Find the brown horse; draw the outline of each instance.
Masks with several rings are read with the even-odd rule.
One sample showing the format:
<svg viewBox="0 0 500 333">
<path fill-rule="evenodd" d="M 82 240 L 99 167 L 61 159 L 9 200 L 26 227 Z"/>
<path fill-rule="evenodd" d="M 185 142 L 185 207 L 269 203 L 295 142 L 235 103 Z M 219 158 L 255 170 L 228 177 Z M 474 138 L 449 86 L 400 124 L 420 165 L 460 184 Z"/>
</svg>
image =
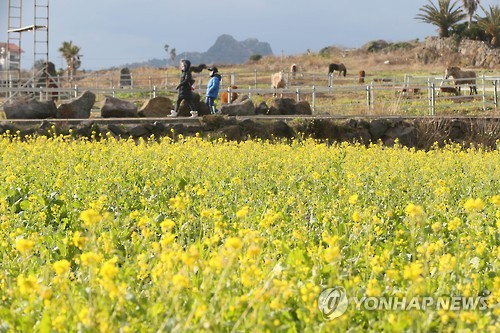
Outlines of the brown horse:
<svg viewBox="0 0 500 333">
<path fill-rule="evenodd" d="M 473 71 L 463 71 L 458 67 L 447 67 L 445 74 L 445 79 L 448 79 L 449 77 L 453 77 L 455 85 L 458 87 L 458 91 L 460 91 L 460 85 L 465 84 L 469 85 L 470 95 L 477 94 L 476 79 L 476 73 Z"/>
<path fill-rule="evenodd" d="M 360 70 L 358 73 L 358 83 L 361 84 L 365 82 L 365 80 L 366 72 L 364 70 Z"/>
<path fill-rule="evenodd" d="M 334 63 L 331 63 L 329 66 L 329 75 L 333 75 L 335 70 L 339 72 L 339 75 L 342 75 L 342 73 L 345 78 L 346 74 L 346 68 L 344 64 L 342 63 L 338 64 Z"/>
</svg>

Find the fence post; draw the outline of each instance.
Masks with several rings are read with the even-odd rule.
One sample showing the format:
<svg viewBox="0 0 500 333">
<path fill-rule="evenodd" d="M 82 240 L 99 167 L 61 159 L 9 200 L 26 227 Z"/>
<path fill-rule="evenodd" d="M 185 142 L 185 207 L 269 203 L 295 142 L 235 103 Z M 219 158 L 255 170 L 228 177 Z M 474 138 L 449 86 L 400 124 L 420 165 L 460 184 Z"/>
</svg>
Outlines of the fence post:
<svg viewBox="0 0 500 333">
<path fill-rule="evenodd" d="M 373 81 L 370 82 L 371 99 L 371 107 L 373 111 L 375 108 L 375 90 L 373 85 Z"/>
<path fill-rule="evenodd" d="M 228 93 L 228 102 L 229 104 L 232 103 L 232 93 L 231 95 L 232 90 L 231 85 L 230 86 L 229 85 L 227 89 Z"/>
<path fill-rule="evenodd" d="M 329 73 L 329 77 L 328 86 L 331 88 L 333 85 L 333 73 L 331 73 L 330 75 Z"/>
<path fill-rule="evenodd" d="M 78 89 L 79 91 L 78 85 L 75 85 L 74 88 L 74 96 L 75 98 L 78 97 Z"/>
<path fill-rule="evenodd" d="M 366 88 L 367 105 L 367 110 L 368 114 L 370 114 L 371 108 L 371 89 L 370 85 L 367 85 Z"/>
<path fill-rule="evenodd" d="M 296 101 L 297 103 L 300 102 L 300 92 L 298 88 L 296 90 Z"/>
<path fill-rule="evenodd" d="M 149 92 L 149 93 L 150 99 L 152 94 L 153 88 L 152 79 L 150 75 L 148 78 Z"/>
<path fill-rule="evenodd" d="M 158 94 L 157 86 L 155 84 L 153 87 L 153 98 L 156 98 Z"/>
<path fill-rule="evenodd" d="M 250 86 L 248 87 L 249 91 L 248 96 L 250 100 L 252 97 L 252 87 Z"/>
<path fill-rule="evenodd" d="M 429 105 L 429 114 L 432 116 L 436 115 L 435 114 L 435 83 L 433 82 L 431 83 L 429 79 L 428 82 L 428 87 Z"/>
<path fill-rule="evenodd" d="M 495 80 L 493 81 L 494 91 L 494 102 L 495 110 L 498 111 L 498 85 L 500 81 L 500 80 Z"/>
<path fill-rule="evenodd" d="M 486 111 L 486 91 L 485 76 L 483 72 L 482 79 L 482 97 L 483 107 L 483 111 Z"/>
<path fill-rule="evenodd" d="M 313 84 L 312 91 L 312 110 L 315 114 L 316 109 L 315 100 L 316 95 L 315 92 L 315 87 Z"/>
</svg>

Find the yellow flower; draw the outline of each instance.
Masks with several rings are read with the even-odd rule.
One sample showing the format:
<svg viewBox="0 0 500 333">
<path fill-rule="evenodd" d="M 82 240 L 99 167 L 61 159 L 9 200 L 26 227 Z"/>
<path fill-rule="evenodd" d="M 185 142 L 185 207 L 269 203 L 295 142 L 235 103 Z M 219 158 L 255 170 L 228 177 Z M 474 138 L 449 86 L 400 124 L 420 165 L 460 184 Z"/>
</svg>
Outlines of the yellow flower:
<svg viewBox="0 0 500 333">
<path fill-rule="evenodd" d="M 174 221 L 170 219 L 166 219 L 160 223 L 160 227 L 161 227 L 163 232 L 169 231 L 173 229 L 175 226 L 176 225 Z"/>
<path fill-rule="evenodd" d="M 82 253 L 80 257 L 82 265 L 89 266 L 94 266 L 99 263 L 102 259 L 102 256 L 98 254 L 91 252 L 84 252 L 86 253 Z"/>
<path fill-rule="evenodd" d="M 474 210 L 482 211 L 480 210 L 484 209 L 485 205 L 482 199 L 480 198 L 475 199 L 471 198 L 468 198 L 464 204 L 464 209 L 465 207 L 466 212 L 470 212 Z"/>
<path fill-rule="evenodd" d="M 361 219 L 360 213 L 357 211 L 355 211 L 352 215 L 352 220 L 355 222 L 359 222 Z"/>
<path fill-rule="evenodd" d="M 456 262 L 456 258 L 450 254 L 448 253 L 447 253 L 439 257 L 439 271 L 442 273 L 446 273 L 451 271 L 455 268 Z"/>
<path fill-rule="evenodd" d="M 186 276 L 179 274 L 177 274 L 172 277 L 172 282 L 173 286 L 180 289 L 181 288 L 187 288 L 189 285 L 189 281 Z"/>
<path fill-rule="evenodd" d="M 495 205 L 500 205 L 500 195 L 493 195 L 495 196 L 491 197 L 491 203 Z"/>
<path fill-rule="evenodd" d="M 225 246 L 230 249 L 237 250 L 241 249 L 242 245 L 242 241 L 239 238 L 235 237 L 231 237 L 227 239 L 225 243 Z"/>
<path fill-rule="evenodd" d="M 353 195 L 352 195 L 349 197 L 348 202 L 352 205 L 356 204 L 358 200 L 358 196 L 359 195 L 355 194 Z"/>
<path fill-rule="evenodd" d="M 83 325 L 86 326 L 90 326 L 92 322 L 90 315 L 89 309 L 87 308 L 82 308 L 78 313 L 78 318 Z"/>
<path fill-rule="evenodd" d="M 16 240 L 16 245 L 15 243 L 16 248 L 19 252 L 23 254 L 27 254 L 31 251 L 35 244 L 36 243 L 34 241 L 20 238 L 17 239 Z"/>
<path fill-rule="evenodd" d="M 478 315 L 476 312 L 468 311 L 462 311 L 464 312 L 460 312 L 459 316 L 460 320 L 461 320 L 467 324 L 472 324 L 478 321 Z"/>
<path fill-rule="evenodd" d="M 82 211 L 80 214 L 80 218 L 83 222 L 86 227 L 91 227 L 95 225 L 102 220 L 102 216 L 96 211 L 93 209 L 89 209 Z"/>
<path fill-rule="evenodd" d="M 247 253 L 249 257 L 254 257 L 258 255 L 260 253 L 261 249 L 258 245 L 252 244 L 254 245 L 250 245 L 247 250 Z"/>
<path fill-rule="evenodd" d="M 414 281 L 419 280 L 423 271 L 422 263 L 418 261 L 414 262 L 413 262 L 406 266 L 405 267 L 403 271 L 403 277 L 406 279 Z"/>
<path fill-rule="evenodd" d="M 105 262 L 102 266 L 99 273 L 101 277 L 112 280 L 116 277 L 119 271 L 115 264 L 116 262 L 116 258 L 115 258 Z"/>
<path fill-rule="evenodd" d="M 460 219 L 457 216 L 450 221 L 449 220 L 448 225 L 447 227 L 449 231 L 453 231 L 457 229 L 461 224 L 462 223 Z"/>
<path fill-rule="evenodd" d="M 69 271 L 70 267 L 70 263 L 68 260 L 62 259 L 64 260 L 60 260 L 53 263 L 52 266 L 57 275 L 61 275 L 65 274 Z"/>
<path fill-rule="evenodd" d="M 242 207 L 240 210 L 239 210 L 236 212 L 236 216 L 239 218 L 244 218 L 248 215 L 249 211 L 249 207 L 247 206 Z"/>
<path fill-rule="evenodd" d="M 370 279 L 368 282 L 366 292 L 367 296 L 372 297 L 376 297 L 381 295 L 382 291 L 378 284 L 378 281 L 375 279 Z"/>
<path fill-rule="evenodd" d="M 86 238 L 82 236 L 81 236 L 79 231 L 75 231 L 73 234 L 72 240 L 74 245 L 75 246 L 80 249 L 83 249 L 86 243 Z"/>
<path fill-rule="evenodd" d="M 325 248 L 324 257 L 325 261 L 329 263 L 335 261 L 339 260 L 341 256 L 340 255 L 340 248 L 337 246 L 331 246 L 326 249 Z"/>
<path fill-rule="evenodd" d="M 30 275 L 26 277 L 22 274 L 17 277 L 17 284 L 21 293 L 21 294 L 26 295 L 31 294 L 40 290 L 40 286 L 37 281 L 36 277 L 32 275 Z"/>
<path fill-rule="evenodd" d="M 417 218 L 422 217 L 424 211 L 423 210 L 422 206 L 416 205 L 412 203 L 410 203 L 406 206 L 405 211 L 406 215 L 410 217 L 414 217 Z"/>
</svg>

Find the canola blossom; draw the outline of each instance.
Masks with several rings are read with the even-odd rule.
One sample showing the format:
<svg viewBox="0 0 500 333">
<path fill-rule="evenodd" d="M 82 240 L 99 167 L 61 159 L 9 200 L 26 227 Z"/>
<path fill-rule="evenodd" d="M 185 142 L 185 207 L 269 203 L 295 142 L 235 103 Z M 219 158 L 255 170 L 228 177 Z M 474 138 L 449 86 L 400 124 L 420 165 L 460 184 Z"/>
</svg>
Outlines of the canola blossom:
<svg viewBox="0 0 500 333">
<path fill-rule="evenodd" d="M 498 332 L 500 311 L 499 240 L 500 212 L 500 152 L 450 146 L 427 151 L 351 144 L 326 144 L 312 140 L 231 142 L 193 138 L 164 139 L 160 142 L 105 139 L 93 141 L 61 137 L 35 138 L 25 141 L 5 136 L 0 141 L 0 233 L 1 240 L 0 283 L 0 330 L 7 332 L 171 332 L 371 332 Z M 487 309 L 452 309 L 366 310 L 351 302 L 340 317 L 327 320 L 317 306 L 321 291 L 338 285 L 352 298 L 479 296 L 486 298 Z"/>
</svg>

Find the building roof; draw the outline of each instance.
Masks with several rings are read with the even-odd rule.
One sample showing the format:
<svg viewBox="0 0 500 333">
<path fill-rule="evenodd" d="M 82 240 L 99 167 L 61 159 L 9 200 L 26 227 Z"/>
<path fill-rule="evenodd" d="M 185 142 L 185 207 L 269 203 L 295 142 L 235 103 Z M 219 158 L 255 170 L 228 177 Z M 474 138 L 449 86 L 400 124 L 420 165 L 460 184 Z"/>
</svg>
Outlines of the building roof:
<svg viewBox="0 0 500 333">
<path fill-rule="evenodd" d="M 23 52 L 18 46 L 18 45 L 10 43 L 8 46 L 9 51 L 13 53 L 19 53 Z M 8 48 L 7 47 L 7 43 L 0 42 L 0 47 Z"/>
</svg>

